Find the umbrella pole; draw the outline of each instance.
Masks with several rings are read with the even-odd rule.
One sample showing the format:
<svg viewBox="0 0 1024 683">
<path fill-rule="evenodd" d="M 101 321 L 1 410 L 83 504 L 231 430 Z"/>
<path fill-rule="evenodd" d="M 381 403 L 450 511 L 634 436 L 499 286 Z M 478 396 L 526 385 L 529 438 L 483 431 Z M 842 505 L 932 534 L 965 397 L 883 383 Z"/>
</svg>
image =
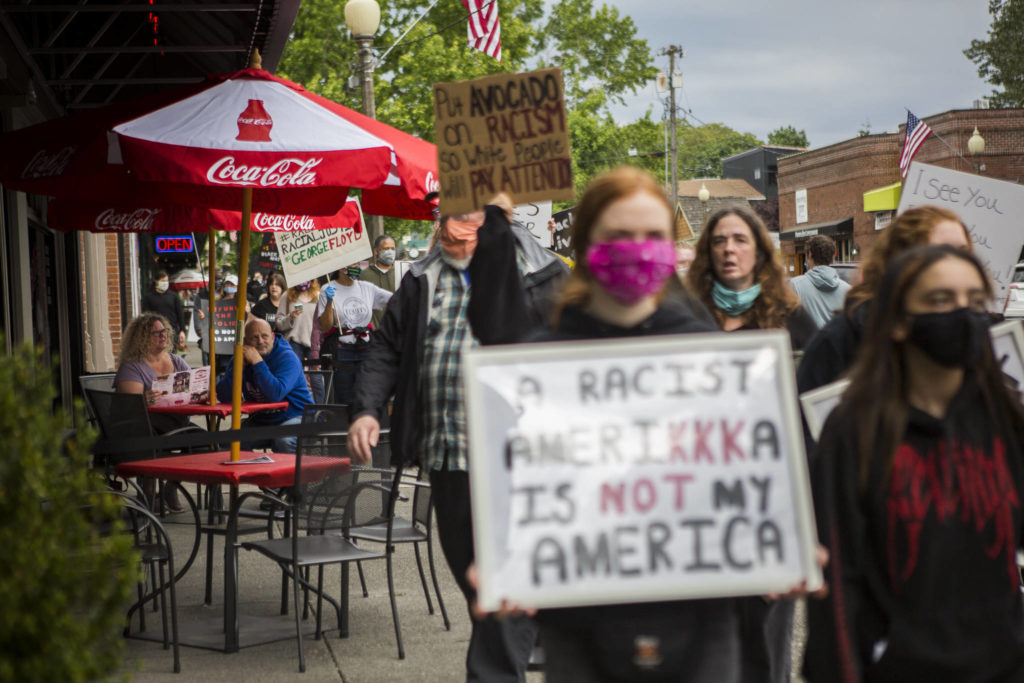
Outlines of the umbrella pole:
<svg viewBox="0 0 1024 683">
<path fill-rule="evenodd" d="M 217 401 L 216 390 L 216 357 L 214 337 L 215 284 L 214 277 L 216 262 L 215 250 L 216 240 L 216 231 L 212 226 L 209 228 L 208 251 L 209 266 L 208 271 L 209 275 L 208 282 L 208 327 L 207 336 L 208 354 L 211 370 L 211 375 L 214 379 L 214 384 L 209 392 L 210 406 L 216 405 Z"/>
<path fill-rule="evenodd" d="M 240 251 L 238 272 L 239 284 L 236 297 L 236 331 L 233 363 L 232 424 L 232 430 L 240 429 L 240 411 L 242 384 L 244 327 L 246 314 L 245 309 L 249 255 L 252 199 L 252 188 L 243 188 L 242 193 L 243 207 L 242 205 Z M 231 461 L 240 460 L 240 442 L 231 442 Z"/>
</svg>

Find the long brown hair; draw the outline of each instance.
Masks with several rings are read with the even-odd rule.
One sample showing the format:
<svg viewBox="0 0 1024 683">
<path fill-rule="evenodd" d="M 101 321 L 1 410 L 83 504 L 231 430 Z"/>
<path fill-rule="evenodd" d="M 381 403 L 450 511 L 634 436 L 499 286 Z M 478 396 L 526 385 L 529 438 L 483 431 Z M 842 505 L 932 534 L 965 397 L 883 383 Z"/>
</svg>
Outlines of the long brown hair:
<svg viewBox="0 0 1024 683">
<path fill-rule="evenodd" d="M 973 252 L 972 241 L 968 229 L 957 214 L 949 210 L 935 206 L 920 206 L 905 211 L 897 216 L 876 240 L 863 264 L 861 281 L 848 292 L 845 299 L 844 309 L 847 315 L 851 315 L 856 308 L 875 297 L 880 283 L 889 263 L 900 254 L 910 248 L 928 244 L 935 226 L 939 223 L 947 220 L 957 223 L 963 228 L 967 243 L 967 251 Z"/>
<path fill-rule="evenodd" d="M 591 234 L 602 213 L 613 203 L 639 193 L 647 193 L 664 203 L 671 216 L 671 205 L 658 181 L 646 171 L 630 166 L 622 166 L 595 177 L 588 186 L 574 212 L 571 233 L 575 265 L 564 285 L 552 313 L 553 324 L 556 328 L 562 311 L 567 305 L 586 306 L 589 302 L 591 285 L 593 277 L 587 266 L 587 252 L 591 244 Z"/>
<path fill-rule="evenodd" d="M 897 256 L 883 274 L 879 284 L 860 351 L 849 374 L 851 383 L 844 395 L 839 410 L 850 417 L 862 437 L 858 452 L 861 488 L 867 488 L 873 467 L 881 467 L 881 471 L 888 474 L 907 425 L 909 406 L 909 380 L 905 354 L 906 341 L 895 341 L 893 335 L 897 325 L 907 323 L 906 299 L 909 290 L 924 272 L 939 261 L 951 258 L 961 259 L 973 266 L 981 278 L 989 298 L 993 297 L 993 288 L 983 265 L 973 254 L 947 245 L 914 247 Z M 978 364 L 966 370 L 975 374 L 981 392 L 984 412 L 993 416 L 1002 429 L 1011 428 L 1016 434 L 1024 434 L 1024 408 L 1006 386 L 990 345 L 985 343 Z"/>
<path fill-rule="evenodd" d="M 319 281 L 315 278 L 310 281 L 308 289 L 306 290 L 310 295 L 313 301 L 316 302 L 318 298 L 320 287 Z M 301 292 L 293 286 L 287 290 L 287 299 L 289 307 L 296 302 Z"/>
<path fill-rule="evenodd" d="M 733 215 L 741 219 L 750 229 L 757 251 L 754 278 L 755 283 L 761 285 L 761 292 L 753 305 L 744 315 L 748 324 L 752 324 L 758 329 L 770 329 L 785 328 L 787 316 L 799 306 L 799 300 L 790 288 L 786 285 L 783 268 L 776 256 L 774 244 L 765 225 L 754 211 L 742 205 L 735 205 L 718 210 L 710 216 L 697 242 L 695 259 L 687 274 L 687 285 L 712 313 L 720 327 L 728 317 L 714 304 L 712 293 L 715 277 L 712 253 L 712 239 L 718 223 L 727 216 Z"/>
</svg>

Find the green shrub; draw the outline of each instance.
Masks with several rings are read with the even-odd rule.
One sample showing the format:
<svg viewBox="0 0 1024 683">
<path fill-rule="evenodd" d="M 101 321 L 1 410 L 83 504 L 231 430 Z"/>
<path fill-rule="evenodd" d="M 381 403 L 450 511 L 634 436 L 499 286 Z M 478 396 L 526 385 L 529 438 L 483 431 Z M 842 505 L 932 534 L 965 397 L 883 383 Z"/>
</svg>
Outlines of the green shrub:
<svg viewBox="0 0 1024 683">
<path fill-rule="evenodd" d="M 53 368 L 37 350 L 26 346 L 8 356 L 0 355 L 0 612 L 0 681 L 86 681 L 109 676 L 121 666 L 124 644 L 120 634 L 140 566 L 129 536 L 101 521 L 115 519 L 119 506 L 97 473 L 89 470 L 89 448 L 96 435 L 89 428 L 65 441 L 65 436 L 73 424 L 85 425 L 80 404 L 76 404 L 77 421 L 70 415 L 52 412 L 56 395 Z"/>
</svg>

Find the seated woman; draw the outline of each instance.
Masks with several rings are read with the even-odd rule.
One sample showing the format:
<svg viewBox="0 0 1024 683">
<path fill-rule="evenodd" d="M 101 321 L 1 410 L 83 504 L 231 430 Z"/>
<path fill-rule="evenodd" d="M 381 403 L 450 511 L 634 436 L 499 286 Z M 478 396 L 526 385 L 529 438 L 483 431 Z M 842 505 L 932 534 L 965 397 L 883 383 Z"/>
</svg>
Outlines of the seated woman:
<svg viewBox="0 0 1024 683">
<path fill-rule="evenodd" d="M 114 380 L 114 389 L 120 393 L 143 394 L 149 404 L 156 399 L 151 385 L 156 377 L 191 369 L 182 357 L 169 352 L 172 327 L 163 315 L 152 312 L 145 312 L 130 322 L 123 333 L 118 367 Z M 150 424 L 157 434 L 165 433 L 189 424 L 187 417 L 174 415 L 150 414 Z M 176 487 L 164 487 L 165 495 L 164 506 L 173 511 L 180 511 L 184 509 L 177 497 Z"/>
<path fill-rule="evenodd" d="M 828 600 L 808 602 L 808 641 L 804 676 L 812 681 L 1024 681 L 1024 612 L 1015 557 L 1022 544 L 1024 520 L 1020 503 L 1024 488 L 1024 409 L 1005 385 L 990 342 L 986 307 L 994 293 L 983 265 L 971 253 L 949 246 L 914 247 L 893 260 L 880 278 L 845 395 L 825 423 L 812 465 L 812 481 L 819 536 L 834 558 L 826 574 L 831 590 Z"/>
</svg>

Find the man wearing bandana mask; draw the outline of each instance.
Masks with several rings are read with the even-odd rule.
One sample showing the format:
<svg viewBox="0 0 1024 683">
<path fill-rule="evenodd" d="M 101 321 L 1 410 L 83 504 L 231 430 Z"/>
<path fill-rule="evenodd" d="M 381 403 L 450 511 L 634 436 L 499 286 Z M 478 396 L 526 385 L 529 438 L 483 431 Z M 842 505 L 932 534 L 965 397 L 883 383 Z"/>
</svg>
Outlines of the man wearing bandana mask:
<svg viewBox="0 0 1024 683">
<path fill-rule="evenodd" d="M 375 239 L 373 250 L 373 259 L 371 265 L 360 273 L 359 279 L 373 284 L 387 291 L 392 292 L 396 291 L 396 277 L 393 265 L 396 257 L 396 247 L 395 240 L 388 235 L 382 234 Z M 379 328 L 383 315 L 383 311 L 374 311 L 371 322 L 375 329 Z"/>
<path fill-rule="evenodd" d="M 494 325 L 500 325 L 503 307 L 499 289 L 480 286 L 481 295 L 472 294 L 474 279 L 512 275 L 508 280 L 524 288 L 531 322 L 542 323 L 568 269 L 554 254 L 542 248 L 521 225 L 502 230 L 508 241 L 477 249 L 481 225 L 507 224 L 512 205 L 507 197 L 498 196 L 504 207 L 488 206 L 485 211 L 440 218 L 436 244 L 424 259 L 414 262 L 389 305 L 360 369 L 350 416 L 349 449 L 357 462 L 369 462 L 390 397 L 395 396 L 391 421 L 392 465 L 418 464 L 429 472 L 442 548 L 457 583 L 470 604 L 476 594 L 466 580 L 466 571 L 473 560 L 465 413 L 463 407 L 462 350 L 494 338 Z M 536 633 L 534 623 L 524 617 L 500 619 L 472 619 L 473 628 L 466 660 L 468 681 L 523 681 Z M 493 249 L 505 254 L 514 249 L 517 259 L 505 259 L 516 272 L 498 273 L 477 266 L 476 260 L 487 262 Z M 471 311 L 481 309 L 495 312 L 493 317 L 473 318 Z"/>
</svg>

